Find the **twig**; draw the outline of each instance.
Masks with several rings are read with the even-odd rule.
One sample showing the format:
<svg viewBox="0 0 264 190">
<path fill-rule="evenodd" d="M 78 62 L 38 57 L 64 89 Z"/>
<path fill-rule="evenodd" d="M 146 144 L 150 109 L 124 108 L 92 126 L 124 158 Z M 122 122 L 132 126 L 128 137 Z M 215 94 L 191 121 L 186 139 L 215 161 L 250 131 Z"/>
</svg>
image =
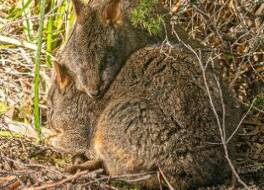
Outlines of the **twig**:
<svg viewBox="0 0 264 190">
<path fill-rule="evenodd" d="M 55 173 L 61 176 L 65 176 L 65 175 L 61 173 L 61 172 L 50 167 L 44 166 L 46 165 L 34 164 L 26 164 L 19 161 L 14 160 L 4 155 L 2 154 L 4 153 L 0 153 L 0 157 L 4 158 L 5 160 L 10 161 L 13 163 L 26 168 L 35 167 L 41 168 L 45 170 L 46 171 L 53 173 Z"/>
<path fill-rule="evenodd" d="M 89 172 L 87 171 L 83 171 L 81 172 L 77 172 L 77 173 L 66 178 L 62 180 L 55 183 L 48 184 L 37 187 L 27 188 L 22 189 L 25 190 L 42 190 L 47 189 L 54 188 L 58 186 L 66 183 L 67 182 L 72 181 L 78 178 L 83 175 L 87 174 Z"/>
<path fill-rule="evenodd" d="M 252 106 L 252 109 L 261 113 L 264 114 L 264 110 L 257 108 L 256 106 Z M 250 107 L 250 105 L 240 100 L 239 101 L 240 103 L 246 107 Z"/>
<path fill-rule="evenodd" d="M 152 175 L 148 175 L 150 174 L 143 176 L 139 178 L 129 180 L 121 179 L 119 179 L 128 183 L 135 183 L 140 181 L 144 181 L 150 178 Z"/>
<path fill-rule="evenodd" d="M 222 143 L 224 149 L 225 157 L 232 171 L 232 172 L 240 184 L 242 184 L 246 189 L 250 189 L 249 188 L 245 182 L 241 179 L 234 166 L 232 162 L 229 157 L 226 140 L 225 141 L 224 135 L 223 128 L 222 128 L 218 113 L 217 112 L 214 104 L 212 98 L 211 94 L 207 81 L 205 70 L 201 59 L 195 50 L 189 45 L 188 45 L 183 41 L 181 39 L 173 27 L 173 32 L 177 38 L 180 43 L 181 43 L 194 54 L 198 61 L 200 67 L 202 71 L 202 75 L 204 83 L 206 89 L 210 104 L 214 114 L 217 121 L 218 129 L 219 127 L 220 136 Z"/>
<path fill-rule="evenodd" d="M 159 169 L 160 173 L 168 186 L 170 190 L 175 190 L 173 186 L 172 186 L 163 172 L 159 166 Z"/>
<path fill-rule="evenodd" d="M 93 184 L 101 181 L 108 180 L 118 180 L 126 182 L 130 183 L 129 182 L 129 181 L 124 179 L 124 178 L 139 177 L 135 179 L 134 178 L 134 182 L 142 181 L 146 180 L 147 176 L 148 178 L 155 173 L 151 172 L 145 172 L 143 173 L 131 174 L 127 174 L 115 176 L 102 176 L 102 177 L 89 182 L 83 185 L 85 186 Z"/>
<path fill-rule="evenodd" d="M 161 181 L 161 177 L 160 174 L 161 176 L 160 172 L 157 171 L 157 176 L 159 184 L 159 189 L 162 190 L 163 190 Z"/>
<path fill-rule="evenodd" d="M 223 138 L 225 142 L 226 140 L 226 119 L 225 121 L 226 117 L 226 112 L 225 105 L 224 101 L 223 94 L 220 84 L 219 80 L 218 80 L 216 75 L 214 73 L 214 77 L 218 88 L 221 101 L 222 109 L 222 124 Z M 213 60 L 211 60 L 212 62 L 213 64 Z"/>
<path fill-rule="evenodd" d="M 228 144 L 230 140 L 231 140 L 238 130 L 245 119 L 250 112 L 256 100 L 256 97 L 252 102 L 248 110 L 244 115 L 240 121 L 236 128 L 230 136 L 226 141 L 226 144 Z"/>
<path fill-rule="evenodd" d="M 119 189 L 110 185 L 104 184 L 102 184 L 98 185 L 104 189 L 108 188 L 107 189 L 115 190 L 119 190 Z"/>
</svg>

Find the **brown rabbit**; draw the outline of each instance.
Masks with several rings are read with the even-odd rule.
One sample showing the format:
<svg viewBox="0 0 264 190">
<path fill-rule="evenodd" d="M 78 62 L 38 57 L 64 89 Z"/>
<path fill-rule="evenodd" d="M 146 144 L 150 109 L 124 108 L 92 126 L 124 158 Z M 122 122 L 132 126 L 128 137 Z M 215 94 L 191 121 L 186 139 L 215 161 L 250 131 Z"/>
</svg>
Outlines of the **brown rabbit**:
<svg viewBox="0 0 264 190">
<path fill-rule="evenodd" d="M 145 30 L 133 26 L 130 20 L 130 10 L 136 6 L 136 0 L 133 0 L 133 3 L 127 0 L 110 0 L 106 1 L 94 0 L 90 0 L 89 4 L 82 0 L 73 0 L 77 19 L 74 29 L 68 41 L 62 49 L 62 52 L 58 58 L 59 62 L 66 66 L 69 70 L 75 74 L 77 88 L 85 92 L 90 96 L 97 96 L 105 91 L 111 83 L 120 69 L 132 53 L 137 50 L 148 45 L 152 45 L 163 42 L 166 35 L 171 41 L 176 41 L 172 36 L 170 31 L 164 32 L 157 36 L 152 36 Z M 187 41 L 187 34 L 178 27 L 176 29 L 180 36 Z M 200 46 L 196 42 L 192 41 L 192 45 Z M 165 12 L 160 6 L 158 12 Z"/>
<path fill-rule="evenodd" d="M 197 62 L 191 53 L 181 48 L 173 48 L 169 57 L 160 53 L 160 47 L 151 46 L 140 49 L 131 55 L 117 76 L 103 96 L 99 99 L 90 98 L 87 94 L 77 89 L 74 74 L 63 65 L 56 64 L 56 81 L 51 88 L 49 96 L 50 102 L 50 109 L 49 122 L 52 128 L 57 129 L 59 135 L 54 144 L 72 152 L 85 152 L 92 161 L 87 164 L 93 169 L 102 164 L 107 172 L 111 176 L 149 171 L 162 171 L 171 185 L 176 189 L 186 189 L 222 183 L 230 174 L 221 143 L 215 117 L 209 103 L 207 92 L 204 85 L 201 71 Z M 226 109 L 226 137 L 230 136 L 239 121 L 239 113 L 232 98 L 222 83 L 223 96 Z M 208 67 L 207 80 L 217 112 L 221 115 L 222 108 L 221 100 L 213 72 Z M 143 184 L 154 189 L 159 187 L 158 179 L 154 176 Z M 231 156 L 233 153 L 233 145 L 232 140 L 229 144 Z"/>
</svg>

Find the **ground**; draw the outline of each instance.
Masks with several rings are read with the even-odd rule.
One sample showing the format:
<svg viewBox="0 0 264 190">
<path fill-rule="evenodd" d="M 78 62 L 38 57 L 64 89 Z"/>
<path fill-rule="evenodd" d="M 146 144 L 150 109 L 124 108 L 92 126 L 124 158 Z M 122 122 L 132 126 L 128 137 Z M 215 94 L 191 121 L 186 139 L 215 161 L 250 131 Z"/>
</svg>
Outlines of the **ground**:
<svg viewBox="0 0 264 190">
<path fill-rule="evenodd" d="M 111 178 L 105 175 L 102 169 L 94 171 L 79 171 L 73 175 L 64 170 L 73 163 L 74 155 L 67 154 L 59 152 L 44 143 L 38 143 L 35 139 L 5 132 L 0 138 L 0 189 L 30 189 L 34 190 L 47 189 L 128 189 L 140 189 L 136 187 L 125 185 L 124 184 L 122 176 Z M 237 145 L 240 155 L 234 162 L 239 173 L 244 181 L 253 189 L 264 189 L 264 151 L 263 147 L 264 137 L 263 123 L 254 119 L 254 116 L 251 116 L 252 119 L 246 121 L 243 125 L 243 132 L 239 134 L 240 141 Z M 231 187 L 228 185 L 223 185 L 221 186 L 201 188 L 201 190 L 222 189 L 227 189 Z M 238 185 L 235 189 L 239 189 Z"/>
<path fill-rule="evenodd" d="M 37 35 L 38 22 L 37 18 L 38 10 L 37 1 L 25 10 L 20 7 L 22 0 L 0 0 L 0 138 L 0 190 L 27 189 L 139 189 L 124 184 L 124 178 L 118 176 L 111 179 L 100 170 L 94 171 L 80 171 L 75 174 L 66 173 L 64 169 L 75 161 L 75 155 L 65 154 L 55 150 L 43 141 L 37 140 L 36 132 L 32 129 L 33 117 L 32 89 L 34 84 L 34 60 L 36 47 L 34 39 Z M 238 133 L 239 139 L 237 146 L 240 157 L 233 161 L 242 180 L 253 189 L 264 189 L 264 73 L 264 33 L 263 13 L 264 9 L 264 2 L 254 0 L 224 0 L 208 1 L 204 0 L 196 1 L 181 1 L 175 0 L 171 8 L 173 17 L 172 21 L 182 25 L 188 32 L 189 36 L 196 39 L 212 49 L 215 61 L 221 68 L 224 78 L 233 90 L 234 95 L 241 106 L 245 117 Z M 55 55 L 69 29 L 67 17 L 67 0 L 59 1 L 52 9 L 49 0 L 46 12 L 46 18 L 52 14 L 59 15 L 54 23 L 52 55 Z M 48 54 L 42 53 L 40 96 L 40 104 L 43 132 L 45 135 L 47 105 L 47 94 L 52 78 L 52 69 L 47 60 Z M 201 190 L 222 189 L 229 189 L 229 185 L 201 188 Z M 47 28 L 44 36 L 46 41 L 49 33 Z M 43 44 L 43 49 L 49 46 L 47 41 Z M 240 189 L 237 185 L 234 189 Z M 28 30 L 29 25 L 33 26 Z M 164 1 L 168 6 L 168 1 Z M 23 9 L 26 14 L 22 14 Z"/>
</svg>

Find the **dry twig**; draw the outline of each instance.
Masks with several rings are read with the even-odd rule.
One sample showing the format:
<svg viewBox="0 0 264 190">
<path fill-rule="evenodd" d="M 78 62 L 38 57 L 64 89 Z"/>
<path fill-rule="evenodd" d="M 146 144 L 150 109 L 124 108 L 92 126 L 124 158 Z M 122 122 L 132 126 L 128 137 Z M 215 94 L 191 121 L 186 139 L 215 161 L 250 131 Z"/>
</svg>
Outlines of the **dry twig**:
<svg viewBox="0 0 264 190">
<path fill-rule="evenodd" d="M 221 141 L 224 149 L 225 155 L 226 160 L 227 160 L 232 172 L 240 184 L 241 184 L 247 189 L 249 189 L 248 185 L 241 179 L 234 166 L 231 160 L 230 160 L 228 151 L 227 146 L 227 142 L 225 138 L 224 126 L 222 125 L 221 124 L 218 113 L 217 112 L 215 106 L 213 102 L 212 96 L 209 88 L 206 76 L 206 72 L 201 59 L 197 52 L 189 45 L 187 44 L 183 41 L 181 39 L 178 35 L 176 31 L 173 29 L 173 32 L 179 41 L 180 42 L 189 50 L 195 55 L 202 71 L 203 78 L 205 87 L 206 89 L 210 104 L 216 119 L 219 130 Z M 173 27 L 173 25 L 171 26 Z"/>
</svg>

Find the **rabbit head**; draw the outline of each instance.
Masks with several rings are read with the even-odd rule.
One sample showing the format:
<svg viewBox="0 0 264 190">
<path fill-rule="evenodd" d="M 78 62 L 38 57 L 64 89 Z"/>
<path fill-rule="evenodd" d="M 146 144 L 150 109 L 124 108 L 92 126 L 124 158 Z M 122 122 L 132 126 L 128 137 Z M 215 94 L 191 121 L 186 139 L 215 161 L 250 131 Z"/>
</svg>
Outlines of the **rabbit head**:
<svg viewBox="0 0 264 190">
<path fill-rule="evenodd" d="M 62 150 L 66 152 L 73 152 L 78 153 L 87 151 L 89 144 L 89 137 L 91 132 L 88 106 L 91 102 L 91 98 L 87 96 L 87 94 L 79 91 L 75 88 L 75 84 L 71 76 L 66 67 L 56 63 L 54 64 L 55 72 L 55 79 L 49 91 L 48 98 L 48 124 L 52 131 L 53 130 L 52 136 L 48 137 L 48 142 L 58 149 Z"/>
<path fill-rule="evenodd" d="M 79 0 L 73 0 L 74 7 L 76 15 L 76 22 L 72 32 L 67 42 L 61 51 L 58 58 L 60 64 L 64 65 L 73 73 L 77 88 L 92 97 L 96 96 L 107 88 L 131 53 L 152 42 L 154 43 L 155 39 L 151 37 L 147 31 L 134 27 L 129 20 L 128 11 L 130 3 L 124 0 L 96 1 L 89 1 L 89 3 Z"/>
</svg>

